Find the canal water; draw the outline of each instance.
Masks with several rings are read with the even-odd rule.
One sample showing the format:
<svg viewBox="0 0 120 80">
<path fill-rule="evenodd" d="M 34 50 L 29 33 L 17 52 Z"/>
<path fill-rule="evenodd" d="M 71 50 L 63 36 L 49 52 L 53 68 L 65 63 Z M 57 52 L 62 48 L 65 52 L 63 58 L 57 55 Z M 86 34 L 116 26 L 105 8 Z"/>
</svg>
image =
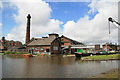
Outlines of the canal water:
<svg viewBox="0 0 120 80">
<path fill-rule="evenodd" d="M 51 56 L 41 56 L 25 58 L 11 57 L 9 57 L 5 55 L 3 56 L 2 57 L 2 77 L 5 78 L 88 78 L 89 76 L 93 76 L 107 71 L 111 70 L 115 68 L 118 68 L 118 60 L 108 61 L 82 61 L 78 59 L 75 58 L 77 57 L 69 57 L 55 56 L 49 57 Z"/>
</svg>

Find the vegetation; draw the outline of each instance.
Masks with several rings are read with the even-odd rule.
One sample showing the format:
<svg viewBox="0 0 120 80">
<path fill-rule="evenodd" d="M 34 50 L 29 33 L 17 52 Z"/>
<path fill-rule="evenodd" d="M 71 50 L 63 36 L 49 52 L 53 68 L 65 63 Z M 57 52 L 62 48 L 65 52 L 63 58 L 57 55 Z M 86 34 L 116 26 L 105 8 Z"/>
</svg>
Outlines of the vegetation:
<svg viewBox="0 0 120 80">
<path fill-rule="evenodd" d="M 2 54 L 29 54 L 29 53 L 17 52 L 13 52 L 7 51 Z"/>
<path fill-rule="evenodd" d="M 113 54 L 109 55 L 103 55 L 91 56 L 83 57 L 80 59 L 85 60 L 103 60 L 116 59 L 120 59 L 120 54 Z"/>
<path fill-rule="evenodd" d="M 50 55 L 44 55 L 47 56 L 52 56 Z"/>
<path fill-rule="evenodd" d="M 4 55 L 4 53 L 0 53 L 0 55 Z"/>
<path fill-rule="evenodd" d="M 5 51 L 4 54 L 15 54 L 15 52 Z"/>
<path fill-rule="evenodd" d="M 19 52 L 14 53 L 17 54 L 23 54 L 25 53 Z"/>
</svg>

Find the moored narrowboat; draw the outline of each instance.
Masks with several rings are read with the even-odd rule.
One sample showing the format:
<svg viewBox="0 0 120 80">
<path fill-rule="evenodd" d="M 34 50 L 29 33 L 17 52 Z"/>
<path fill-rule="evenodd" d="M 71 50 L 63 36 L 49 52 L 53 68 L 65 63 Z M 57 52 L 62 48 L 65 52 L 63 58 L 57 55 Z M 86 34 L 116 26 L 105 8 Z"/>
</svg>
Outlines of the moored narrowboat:
<svg viewBox="0 0 120 80">
<path fill-rule="evenodd" d="M 80 57 L 84 56 L 89 56 L 93 53 L 88 53 L 87 50 L 77 49 L 77 52 L 75 52 L 75 56 L 78 57 L 82 58 Z"/>
</svg>

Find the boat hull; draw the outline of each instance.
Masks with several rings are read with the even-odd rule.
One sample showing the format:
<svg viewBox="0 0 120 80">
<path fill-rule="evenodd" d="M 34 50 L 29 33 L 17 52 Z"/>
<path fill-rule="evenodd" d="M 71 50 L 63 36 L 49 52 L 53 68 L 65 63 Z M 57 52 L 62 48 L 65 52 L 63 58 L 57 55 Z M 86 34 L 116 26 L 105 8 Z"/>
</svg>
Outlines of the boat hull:
<svg viewBox="0 0 120 80">
<path fill-rule="evenodd" d="M 86 53 L 78 54 L 80 53 L 75 53 L 75 56 L 78 57 L 90 56 L 92 53 Z"/>
<path fill-rule="evenodd" d="M 82 54 L 79 54 L 75 53 L 75 56 L 81 58 Z"/>
</svg>

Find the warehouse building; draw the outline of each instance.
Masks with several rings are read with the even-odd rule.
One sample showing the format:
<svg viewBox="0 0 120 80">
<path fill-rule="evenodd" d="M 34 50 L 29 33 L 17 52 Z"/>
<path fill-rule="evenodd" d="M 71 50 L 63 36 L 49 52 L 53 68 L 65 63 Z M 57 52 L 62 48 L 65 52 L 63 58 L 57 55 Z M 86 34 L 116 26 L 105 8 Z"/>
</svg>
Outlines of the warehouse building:
<svg viewBox="0 0 120 80">
<path fill-rule="evenodd" d="M 59 35 L 55 33 L 52 33 L 47 35 L 49 35 L 49 37 L 36 38 L 32 38 L 27 46 L 28 51 L 33 51 L 33 53 L 38 54 L 44 53 L 45 54 L 61 54 L 65 52 L 68 52 L 66 53 L 71 52 L 69 51 L 70 49 L 69 50 L 70 46 L 74 44 L 74 45 L 79 44 L 83 45 L 84 44 L 77 41 L 73 40 L 62 35 L 60 38 Z"/>
</svg>

